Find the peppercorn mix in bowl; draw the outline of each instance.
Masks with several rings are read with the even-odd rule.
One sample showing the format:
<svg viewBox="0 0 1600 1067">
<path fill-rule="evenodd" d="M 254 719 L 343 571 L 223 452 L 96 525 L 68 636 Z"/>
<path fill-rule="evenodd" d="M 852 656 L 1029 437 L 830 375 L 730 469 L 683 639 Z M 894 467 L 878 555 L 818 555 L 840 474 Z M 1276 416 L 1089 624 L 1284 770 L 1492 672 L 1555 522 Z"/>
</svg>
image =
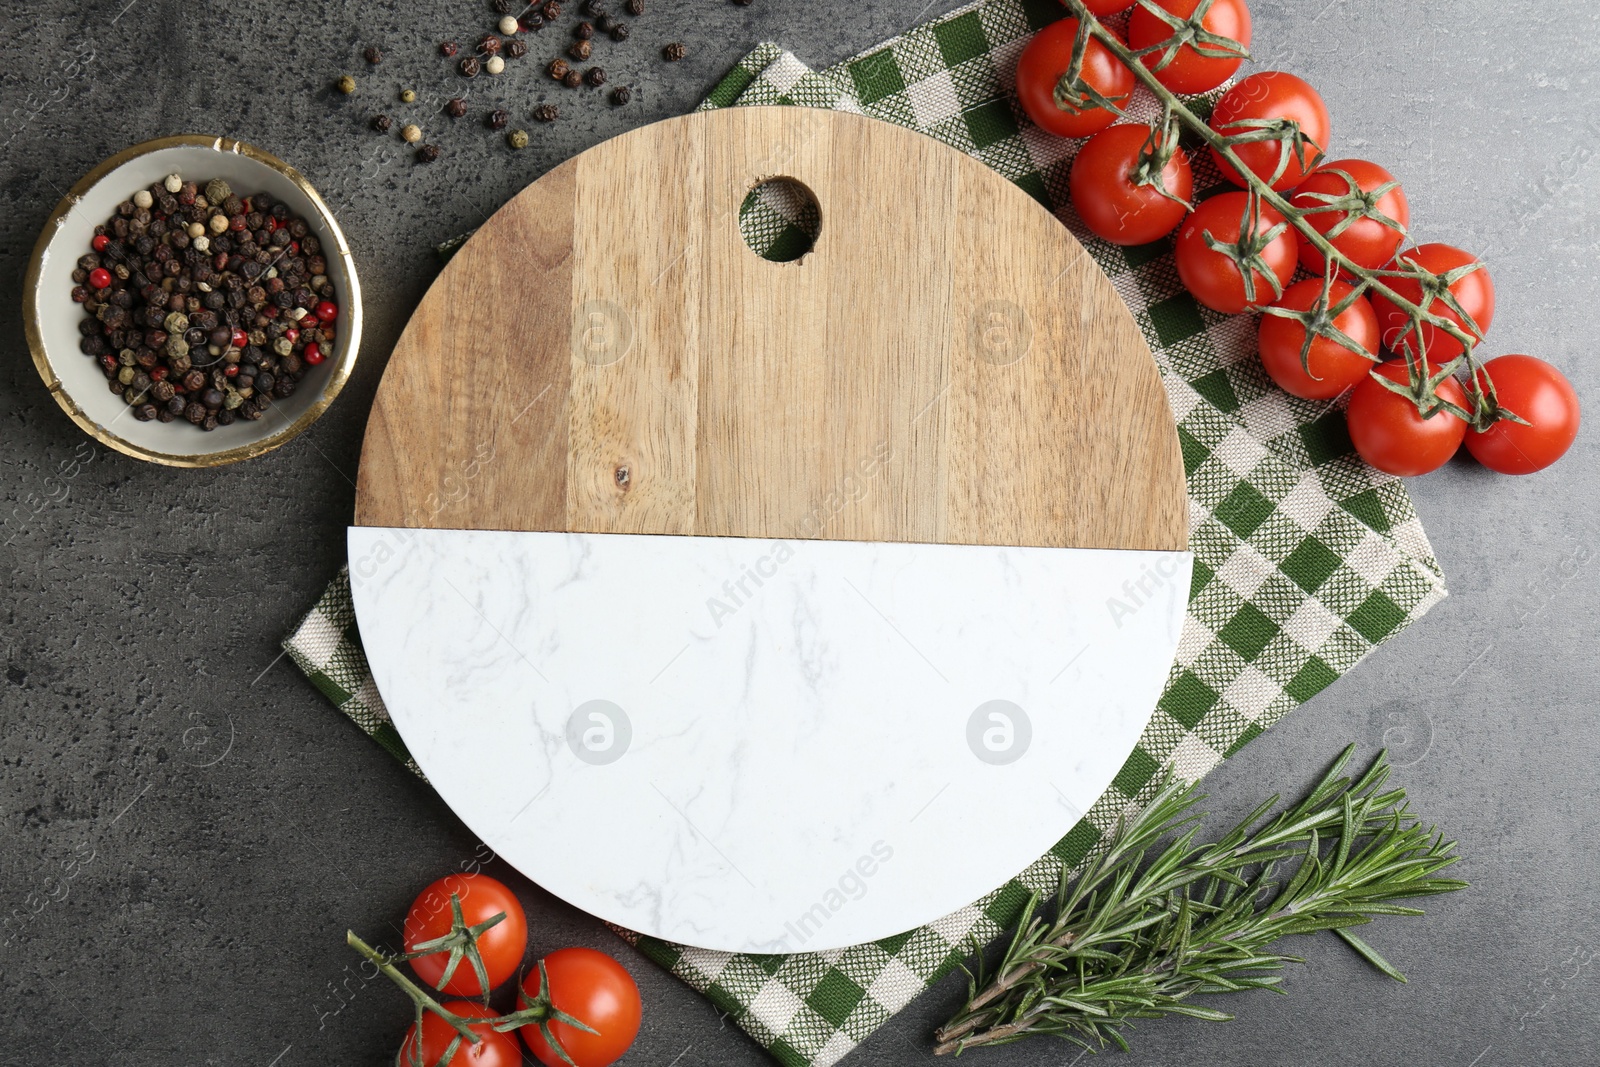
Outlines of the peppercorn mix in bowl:
<svg viewBox="0 0 1600 1067">
<path fill-rule="evenodd" d="M 37 369 L 64 411 L 95 439 L 130 456 L 172 466 L 212 467 L 263 454 L 299 434 L 331 404 L 351 372 L 360 345 L 360 285 L 343 233 L 317 193 L 295 169 L 256 147 L 218 137 L 176 136 L 134 146 L 104 162 L 76 185 L 54 210 L 34 250 L 24 288 L 24 324 Z"/>
</svg>

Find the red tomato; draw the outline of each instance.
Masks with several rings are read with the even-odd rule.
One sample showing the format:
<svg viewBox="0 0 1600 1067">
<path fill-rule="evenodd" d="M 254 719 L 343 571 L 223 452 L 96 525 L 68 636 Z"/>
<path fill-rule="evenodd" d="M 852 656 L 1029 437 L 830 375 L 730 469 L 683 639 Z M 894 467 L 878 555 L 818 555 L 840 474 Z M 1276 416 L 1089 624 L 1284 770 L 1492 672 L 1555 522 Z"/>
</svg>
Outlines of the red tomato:
<svg viewBox="0 0 1600 1067">
<path fill-rule="evenodd" d="M 1046 131 L 1059 136 L 1079 138 L 1088 136 L 1108 128 L 1117 117 L 1106 109 L 1090 105 L 1081 110 L 1057 105 L 1054 94 L 1058 83 L 1070 65 L 1078 26 L 1077 19 L 1064 18 L 1041 29 L 1022 51 L 1016 73 L 1019 102 L 1033 122 Z M 1103 96 L 1121 105 L 1132 93 L 1136 80 L 1132 72 L 1098 41 L 1089 40 L 1081 69 L 1083 80 Z"/>
<path fill-rule="evenodd" d="M 1299 242 L 1294 229 L 1286 227 L 1258 252 L 1278 286 L 1256 266 L 1252 271 L 1253 293 L 1247 293 L 1243 275 L 1235 261 L 1206 245 L 1206 235 L 1229 244 L 1239 240 L 1246 225 L 1246 211 L 1251 199 L 1249 193 L 1234 192 L 1217 195 L 1199 205 L 1186 220 L 1177 237 L 1176 260 L 1179 276 L 1190 293 L 1203 305 L 1225 314 L 1235 314 L 1272 303 L 1294 272 Z M 1259 204 L 1252 233 L 1257 240 L 1286 220 L 1269 205 Z"/>
<path fill-rule="evenodd" d="M 1363 379 L 1379 357 L 1379 333 L 1376 315 L 1364 295 L 1331 320 L 1333 326 L 1371 354 L 1367 359 L 1325 336 L 1314 336 L 1305 364 L 1301 364 L 1307 329 L 1301 321 L 1263 313 L 1259 326 L 1259 352 L 1266 371 L 1281 388 L 1298 397 L 1309 399 L 1332 399 Z M 1301 312 L 1311 311 L 1322 294 L 1323 280 L 1312 279 L 1293 284 L 1273 306 Z M 1336 280 L 1329 289 L 1327 311 L 1337 306 L 1354 291 L 1352 286 Z"/>
<path fill-rule="evenodd" d="M 1290 141 L 1263 141 L 1239 145 L 1233 149 L 1245 167 L 1280 191 L 1296 188 L 1319 163 L 1331 140 L 1331 118 L 1319 93 L 1305 81 L 1286 72 L 1268 71 L 1251 75 L 1230 88 L 1217 103 L 1210 121 L 1212 129 L 1228 137 L 1252 132 L 1255 120 L 1293 120 L 1309 143 L 1303 145 L 1303 162 Z M 1213 148 L 1212 152 L 1224 177 L 1241 186 L 1246 184 L 1242 175 Z"/>
<path fill-rule="evenodd" d="M 1070 195 L 1074 208 L 1089 230 L 1105 240 L 1120 245 L 1142 245 L 1165 237 L 1180 224 L 1188 208 L 1151 185 L 1135 185 L 1134 176 L 1141 162 L 1141 154 L 1153 133 L 1150 128 L 1138 125 L 1120 125 L 1103 131 L 1090 139 L 1075 158 L 1069 177 Z M 1162 187 L 1182 201 L 1190 200 L 1193 188 L 1192 170 L 1186 153 L 1180 148 L 1161 172 Z"/>
<path fill-rule="evenodd" d="M 552 1035 L 578 1067 L 605 1067 L 621 1057 L 633 1043 L 641 1023 L 642 1007 L 638 987 L 626 969 L 609 955 L 592 949 L 577 947 L 558 950 L 542 960 L 549 977 L 553 1007 L 589 1025 L 599 1033 L 590 1034 L 559 1021 L 549 1022 Z M 521 1027 L 522 1036 L 537 1059 L 548 1067 L 565 1067 L 565 1062 L 546 1040 L 536 1023 Z M 539 968 L 534 968 L 524 977 L 518 1007 L 525 1007 L 538 996 L 542 985 Z"/>
<path fill-rule="evenodd" d="M 1182 44 L 1163 67 L 1166 52 L 1154 52 L 1141 59 L 1163 85 L 1177 93 L 1196 94 L 1210 91 L 1232 77 L 1243 61 L 1243 56 L 1225 56 L 1217 43 L 1209 43 L 1202 46 L 1211 55 L 1203 55 L 1191 44 Z M 1215 0 L 1200 21 L 1204 30 L 1248 47 L 1251 39 L 1251 19 L 1246 0 Z M 1128 27 L 1129 44 L 1136 52 L 1170 39 L 1176 31 L 1141 4 L 1132 14 Z M 1179 19 L 1191 18 L 1201 0 L 1155 0 L 1156 6 Z"/>
<path fill-rule="evenodd" d="M 1470 326 L 1434 294 L 1423 309 L 1453 322 L 1470 334 L 1486 335 L 1492 323 L 1495 306 L 1495 290 L 1489 272 L 1480 265 L 1478 269 L 1464 275 L 1448 287 L 1456 300 L 1476 326 Z M 1449 245 L 1435 243 L 1423 245 L 1400 255 L 1389 269 L 1397 269 L 1402 262 L 1413 263 L 1435 275 L 1442 276 L 1453 270 L 1480 262 L 1474 255 Z M 1372 298 L 1385 345 L 1392 351 L 1416 349 L 1418 330 L 1407 331 L 1411 321 L 1408 315 L 1381 294 L 1374 294 Z M 1461 343 L 1437 327 L 1424 322 L 1419 329 L 1425 358 L 1443 363 L 1461 354 L 1463 350 Z M 1389 278 L 1383 281 L 1404 299 L 1423 307 L 1423 286 L 1418 280 Z"/>
<path fill-rule="evenodd" d="M 1093 14 L 1100 18 L 1119 13 L 1125 10 L 1133 4 L 1136 0 L 1085 0 L 1085 7 Z"/>
<path fill-rule="evenodd" d="M 1493 381 L 1498 401 L 1505 409 L 1527 420 L 1531 425 L 1500 420 L 1483 432 L 1468 430 L 1465 447 L 1482 465 L 1501 473 L 1517 475 L 1532 473 L 1546 468 L 1562 457 L 1573 443 L 1581 424 L 1578 395 L 1565 377 L 1549 363 L 1528 355 L 1507 355 L 1488 361 L 1483 368 Z"/>
<path fill-rule="evenodd" d="M 468 1023 L 469 1029 L 483 1039 L 476 1044 L 470 1043 L 463 1037 L 455 1054 L 446 1062 L 443 1058 L 451 1043 L 458 1035 L 457 1031 L 433 1012 L 424 1012 L 421 1039 L 421 1063 L 428 1067 L 506 1067 L 520 1067 L 523 1057 L 512 1035 L 497 1032 L 486 1024 Z M 465 1019 L 494 1018 L 497 1013 L 484 1005 L 468 1001 L 448 1001 L 441 1004 L 445 1009 Z M 415 1023 L 409 1028 L 396 1067 L 414 1067 L 418 1062 L 416 1054 L 417 1028 Z"/>
<path fill-rule="evenodd" d="M 404 944 L 407 952 L 416 951 L 419 945 L 451 934 L 453 922 L 452 893 L 459 898 L 465 926 L 476 926 L 504 912 L 505 918 L 479 935 L 477 943 L 491 990 L 513 975 L 521 963 L 527 948 L 527 929 L 524 911 L 512 891 L 498 880 L 483 874 L 450 874 L 427 887 L 411 905 L 404 927 Z M 468 958 L 461 958 L 443 992 L 459 996 L 482 996 L 485 992 Z M 451 953 L 446 949 L 410 960 L 412 969 L 425 983 L 438 990 Z"/>
<path fill-rule="evenodd" d="M 1393 260 L 1406 236 L 1410 218 L 1408 200 L 1398 183 L 1378 197 L 1371 197 L 1378 189 L 1396 181 L 1391 173 L 1379 165 L 1363 160 L 1352 159 L 1323 163 L 1297 187 L 1291 200 L 1294 206 L 1309 213 L 1305 220 L 1357 265 L 1370 269 L 1382 268 Z M 1325 256 L 1308 241 L 1301 242 L 1300 261 L 1306 269 L 1319 274 L 1325 269 Z M 1339 210 L 1326 210 L 1331 201 L 1358 193 L 1371 201 L 1367 207 Z M 1370 216 L 1375 212 L 1398 224 L 1398 228 Z M 1329 236 L 1338 227 L 1339 232 Z"/>
<path fill-rule="evenodd" d="M 1407 477 L 1429 473 L 1446 463 L 1460 448 L 1468 423 L 1443 408 L 1424 419 L 1411 399 L 1394 393 L 1372 378 L 1375 373 L 1401 384 L 1409 381 L 1405 361 L 1392 361 L 1379 366 L 1353 389 L 1346 414 L 1348 431 L 1358 453 L 1370 465 L 1392 475 Z M 1445 379 L 1438 388 L 1438 396 L 1466 408 L 1466 394 L 1454 379 Z M 1440 369 L 1429 364 L 1430 374 Z"/>
</svg>

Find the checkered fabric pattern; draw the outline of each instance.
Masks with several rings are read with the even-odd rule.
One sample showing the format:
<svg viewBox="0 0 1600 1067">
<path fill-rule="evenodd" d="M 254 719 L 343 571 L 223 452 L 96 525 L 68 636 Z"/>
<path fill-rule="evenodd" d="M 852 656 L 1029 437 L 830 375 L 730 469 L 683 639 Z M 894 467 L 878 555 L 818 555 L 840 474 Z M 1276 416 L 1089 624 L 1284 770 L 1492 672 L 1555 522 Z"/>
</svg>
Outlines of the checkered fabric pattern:
<svg viewBox="0 0 1600 1067">
<path fill-rule="evenodd" d="M 1271 385 L 1255 356 L 1253 319 L 1215 315 L 1189 298 L 1177 279 L 1169 241 L 1138 248 L 1112 247 L 1084 231 L 1067 207 L 1067 172 L 1078 144 L 1044 135 L 1024 119 L 1011 97 L 1012 70 L 1028 35 L 1063 13 L 1055 0 L 980 0 L 831 69 L 815 72 L 773 43 L 756 48 L 713 92 L 704 107 L 784 104 L 850 110 L 918 129 L 986 162 L 1055 212 L 1096 258 L 1134 314 L 1159 362 L 1178 426 L 1188 483 L 1195 568 L 1187 622 L 1171 677 L 1145 734 L 1106 794 L 1049 854 L 985 898 L 934 923 L 879 942 L 826 952 L 760 956 L 696 950 L 619 930 L 644 953 L 704 994 L 785 1065 L 831 1066 L 964 957 L 1014 922 L 1030 892 L 1053 889 L 1063 870 L 1081 864 L 1118 819 L 1148 799 L 1163 766 L 1194 781 L 1351 668 L 1372 649 L 1426 612 L 1445 595 L 1444 579 L 1402 484 L 1365 466 L 1353 454 L 1336 404 L 1296 401 Z M 285 644 L 298 663 L 339 708 L 415 770 L 384 712 L 365 665 L 354 624 L 347 577 L 339 577 Z M 740 214 L 744 233 L 775 258 L 787 258 L 806 228 L 782 200 L 752 196 Z M 1216 185 L 1218 175 L 1197 158 L 1197 189 Z M 1155 117 L 1155 101 L 1135 98 L 1134 117 Z"/>
</svg>

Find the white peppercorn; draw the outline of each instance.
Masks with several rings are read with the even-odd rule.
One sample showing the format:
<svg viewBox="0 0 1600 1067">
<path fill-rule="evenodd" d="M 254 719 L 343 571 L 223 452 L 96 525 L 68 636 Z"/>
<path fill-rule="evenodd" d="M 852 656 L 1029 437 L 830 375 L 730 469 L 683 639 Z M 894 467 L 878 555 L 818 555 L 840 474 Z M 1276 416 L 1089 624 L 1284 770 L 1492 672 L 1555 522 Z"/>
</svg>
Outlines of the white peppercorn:
<svg viewBox="0 0 1600 1067">
<path fill-rule="evenodd" d="M 484 63 L 484 68 L 485 72 L 491 75 L 497 75 L 503 72 L 505 68 L 505 63 L 503 58 L 498 55 L 492 55 Z"/>
<path fill-rule="evenodd" d="M 148 209 L 153 206 L 153 197 L 148 189 L 140 189 L 133 195 L 133 202 L 137 208 Z"/>
<path fill-rule="evenodd" d="M 511 36 L 519 32 L 520 26 L 516 17 L 508 14 L 499 20 L 498 27 L 499 31 L 502 35 Z"/>
<path fill-rule="evenodd" d="M 401 131 L 401 136 L 404 141 L 408 143 L 415 143 L 420 141 L 422 134 L 420 128 L 414 124 L 406 124 Z"/>
<path fill-rule="evenodd" d="M 164 179 L 163 186 L 169 193 L 176 194 L 181 191 L 183 183 L 180 175 L 175 173 L 169 175 Z"/>
</svg>

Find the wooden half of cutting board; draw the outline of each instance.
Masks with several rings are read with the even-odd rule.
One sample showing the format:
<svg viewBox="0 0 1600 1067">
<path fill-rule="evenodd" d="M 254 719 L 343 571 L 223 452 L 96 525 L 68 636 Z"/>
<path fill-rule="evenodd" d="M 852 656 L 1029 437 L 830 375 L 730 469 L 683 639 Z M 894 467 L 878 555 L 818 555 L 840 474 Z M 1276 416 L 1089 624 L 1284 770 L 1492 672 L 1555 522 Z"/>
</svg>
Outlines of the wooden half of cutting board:
<svg viewBox="0 0 1600 1067">
<path fill-rule="evenodd" d="M 774 106 L 718 110 L 662 121 L 596 146 L 547 173 L 504 206 L 453 256 L 412 317 L 384 374 L 365 439 L 357 494 L 356 525 L 446 529 L 676 534 L 1164 550 L 1187 548 L 1187 498 L 1177 434 L 1155 362 L 1128 310 L 1090 256 L 1049 211 L 985 165 L 926 136 L 857 115 Z M 740 237 L 739 206 L 758 182 L 777 177 L 799 181 L 816 197 L 822 225 L 812 250 L 794 263 L 763 260 Z"/>
</svg>

